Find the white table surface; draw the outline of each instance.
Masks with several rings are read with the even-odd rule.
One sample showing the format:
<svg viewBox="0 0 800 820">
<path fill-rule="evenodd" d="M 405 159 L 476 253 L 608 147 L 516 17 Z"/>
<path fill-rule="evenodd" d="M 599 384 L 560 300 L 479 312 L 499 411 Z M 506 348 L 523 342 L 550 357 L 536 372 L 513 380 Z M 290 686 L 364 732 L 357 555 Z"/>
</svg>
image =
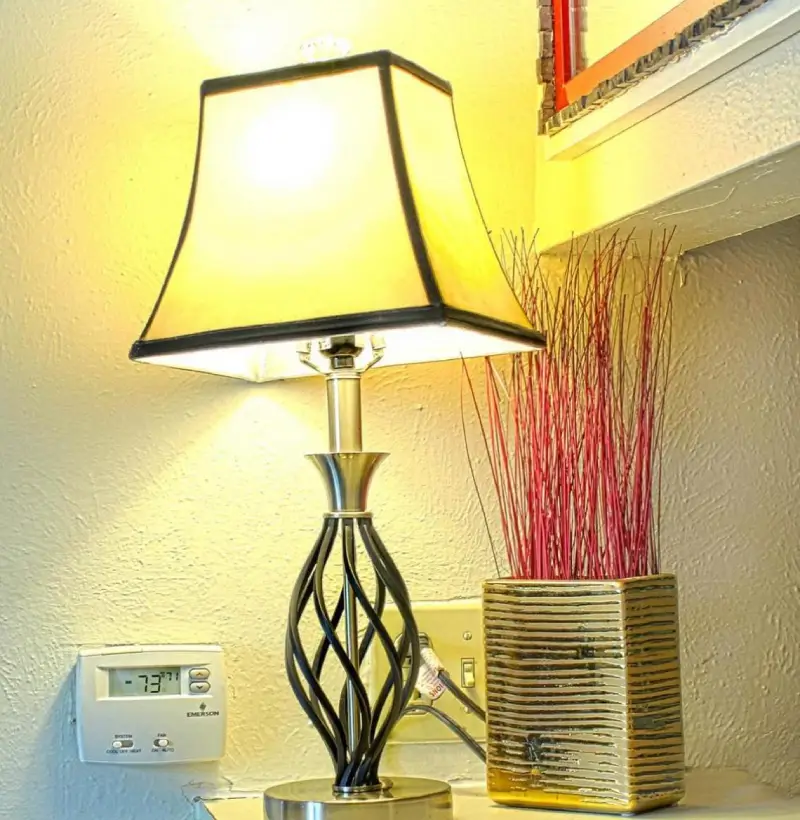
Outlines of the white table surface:
<svg viewBox="0 0 800 820">
<path fill-rule="evenodd" d="M 791 799 L 766 786 L 760 785 L 745 773 L 733 770 L 716 771 L 692 771 L 687 778 L 687 796 L 680 806 L 641 815 L 648 820 L 696 820 L 710 818 L 718 820 L 760 820 L 765 817 L 771 820 L 800 820 L 800 799 Z M 586 820 L 590 817 L 610 817 L 610 815 L 589 815 L 582 813 L 515 809 L 500 807 L 490 802 L 483 791 L 483 784 L 453 784 L 455 820 L 510 820 L 518 815 L 521 820 Z M 231 797 L 206 800 L 198 802 L 196 817 L 200 820 L 264 820 L 262 802 L 259 797 Z"/>
</svg>

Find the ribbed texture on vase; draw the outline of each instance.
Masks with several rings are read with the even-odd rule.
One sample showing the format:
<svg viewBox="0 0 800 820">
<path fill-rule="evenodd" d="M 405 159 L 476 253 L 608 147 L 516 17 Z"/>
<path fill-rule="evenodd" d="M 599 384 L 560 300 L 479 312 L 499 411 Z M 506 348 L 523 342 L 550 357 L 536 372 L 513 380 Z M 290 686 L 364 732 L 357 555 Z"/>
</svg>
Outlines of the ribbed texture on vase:
<svg viewBox="0 0 800 820">
<path fill-rule="evenodd" d="M 685 794 L 676 577 L 667 574 L 616 581 L 489 581 L 484 584 L 484 620 L 487 673 L 488 790 L 494 800 L 504 804 L 612 812 L 639 812 L 675 803 Z"/>
</svg>

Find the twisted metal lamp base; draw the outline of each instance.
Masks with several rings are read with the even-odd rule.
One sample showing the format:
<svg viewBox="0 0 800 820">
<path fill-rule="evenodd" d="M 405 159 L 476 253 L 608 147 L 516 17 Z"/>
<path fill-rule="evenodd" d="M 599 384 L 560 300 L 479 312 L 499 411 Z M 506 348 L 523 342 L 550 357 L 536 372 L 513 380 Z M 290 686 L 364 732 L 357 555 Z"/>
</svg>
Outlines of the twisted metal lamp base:
<svg viewBox="0 0 800 820">
<path fill-rule="evenodd" d="M 399 719 L 413 692 L 419 666 L 419 652 L 411 650 L 419 643 L 406 586 L 369 517 L 336 517 L 329 515 L 325 519 L 321 533 L 301 572 L 292 596 L 286 642 L 286 667 L 290 683 L 296 698 L 325 744 L 335 767 L 333 790 L 343 795 L 354 789 L 380 790 L 379 765 L 390 731 Z M 387 657 L 390 673 L 373 705 L 360 676 L 359 669 L 376 637 Z M 338 534 L 341 538 L 345 582 L 331 613 L 326 604 L 324 574 Z M 366 623 L 366 629 L 358 646 L 357 657 L 351 659 L 347 646 L 350 630 L 345 625 L 346 637 L 344 643 L 337 633 L 346 611 L 350 593 L 354 598 Z M 355 554 L 356 529 L 373 566 L 375 578 L 374 600 L 369 599 L 356 569 Z M 322 682 L 323 670 L 331 652 L 344 670 L 345 681 L 336 704 L 325 693 Z M 311 603 L 323 634 L 311 659 L 303 644 L 299 622 Z M 388 592 L 404 621 L 404 629 L 396 645 L 381 620 Z M 410 668 L 403 669 L 406 657 L 410 658 Z"/>
<path fill-rule="evenodd" d="M 361 350 L 350 337 L 340 337 L 326 353 L 331 363 L 327 374 L 330 452 L 310 456 L 325 480 L 330 505 L 322 529 L 300 573 L 291 598 L 285 649 L 286 674 L 297 700 L 326 747 L 334 767 L 334 779 L 282 784 L 264 792 L 267 820 L 321 820 L 355 818 L 366 820 L 453 820 L 450 786 L 436 781 L 412 778 L 382 780 L 379 771 L 382 756 L 393 727 L 401 718 L 414 692 L 420 665 L 419 637 L 406 584 L 375 528 L 366 504 L 371 477 L 386 454 L 363 452 L 361 441 L 360 371 L 355 368 L 355 358 Z M 377 641 L 375 650 L 385 653 L 389 672 L 371 701 L 360 672 L 371 646 Z M 387 600 L 394 602 L 404 626 L 400 635 L 390 635 L 381 619 Z M 304 642 L 302 620 L 313 611 L 322 634 L 310 650 Z M 337 540 L 341 546 L 341 580 L 330 590 L 330 566 Z M 366 588 L 357 568 L 357 553 L 364 552 L 375 580 Z M 344 674 L 344 683 L 330 694 L 328 665 L 335 665 Z"/>
</svg>

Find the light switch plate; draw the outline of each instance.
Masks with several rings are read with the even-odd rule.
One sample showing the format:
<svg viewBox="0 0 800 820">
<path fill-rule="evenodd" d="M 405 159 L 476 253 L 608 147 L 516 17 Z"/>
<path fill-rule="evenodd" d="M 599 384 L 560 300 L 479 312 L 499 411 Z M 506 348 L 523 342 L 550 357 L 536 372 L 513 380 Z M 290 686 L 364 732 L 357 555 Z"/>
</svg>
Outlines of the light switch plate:
<svg viewBox="0 0 800 820">
<path fill-rule="evenodd" d="M 412 605 L 419 632 L 427 636 L 434 651 L 452 678 L 470 697 L 485 709 L 485 665 L 483 639 L 481 598 L 438 602 L 417 602 Z M 389 743 L 421 743 L 460 742 L 455 735 L 431 715 L 408 715 L 400 721 L 390 736 Z M 485 740 L 485 723 L 469 712 L 447 691 L 433 705 L 450 716 L 478 740 Z M 388 664 L 378 642 L 374 641 L 371 653 L 370 696 L 374 698 L 380 683 L 388 675 Z M 395 639 L 402 631 L 402 622 L 395 607 L 387 606 L 382 619 L 390 635 Z M 474 660 L 475 687 L 467 688 L 462 687 L 462 662 L 466 661 Z M 422 703 L 431 703 L 423 698 Z"/>
</svg>

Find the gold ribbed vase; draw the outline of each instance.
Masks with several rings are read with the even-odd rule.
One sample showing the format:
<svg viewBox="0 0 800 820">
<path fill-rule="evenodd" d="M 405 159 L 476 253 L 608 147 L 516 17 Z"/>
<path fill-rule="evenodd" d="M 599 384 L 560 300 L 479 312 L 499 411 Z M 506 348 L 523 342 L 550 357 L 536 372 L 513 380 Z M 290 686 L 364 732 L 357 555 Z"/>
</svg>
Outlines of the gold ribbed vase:
<svg viewBox="0 0 800 820">
<path fill-rule="evenodd" d="M 492 800 L 508 805 L 615 813 L 634 813 L 674 804 L 684 796 L 684 767 L 676 578 L 667 574 L 621 580 L 597 581 L 540 581 L 494 580 L 484 584 L 488 756 L 487 785 Z"/>
</svg>

